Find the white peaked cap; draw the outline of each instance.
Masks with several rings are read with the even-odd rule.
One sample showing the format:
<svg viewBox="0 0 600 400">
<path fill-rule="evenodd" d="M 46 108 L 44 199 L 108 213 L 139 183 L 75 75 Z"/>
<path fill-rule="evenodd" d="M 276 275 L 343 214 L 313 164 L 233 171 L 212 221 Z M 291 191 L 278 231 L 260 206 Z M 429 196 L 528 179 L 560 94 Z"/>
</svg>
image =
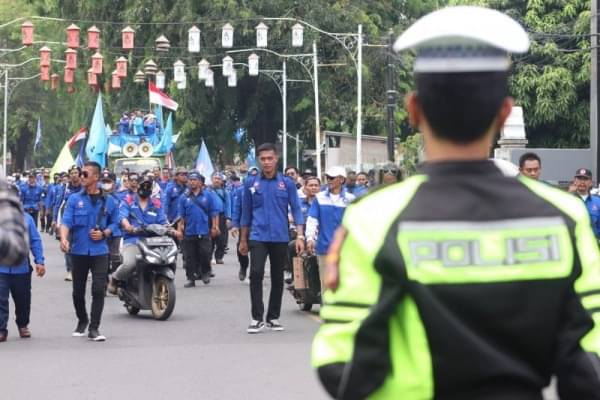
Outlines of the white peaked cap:
<svg viewBox="0 0 600 400">
<path fill-rule="evenodd" d="M 468 6 L 458 6 L 440 9 L 421 18 L 399 36 L 394 45 L 394 50 L 398 52 L 407 49 L 416 49 L 418 53 L 415 62 L 414 72 L 457 72 L 502 71 L 510 67 L 509 53 L 525 53 L 529 47 L 529 39 L 527 33 L 517 21 L 498 11 L 482 7 Z"/>
</svg>

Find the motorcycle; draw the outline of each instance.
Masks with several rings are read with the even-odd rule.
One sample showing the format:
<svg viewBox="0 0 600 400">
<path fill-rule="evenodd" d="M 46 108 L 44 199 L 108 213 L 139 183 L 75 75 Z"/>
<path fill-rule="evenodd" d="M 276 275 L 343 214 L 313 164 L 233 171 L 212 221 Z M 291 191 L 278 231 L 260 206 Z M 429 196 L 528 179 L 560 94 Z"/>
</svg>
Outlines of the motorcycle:
<svg viewBox="0 0 600 400">
<path fill-rule="evenodd" d="M 321 304 L 321 288 L 318 262 L 316 255 L 303 255 L 300 257 L 295 257 L 292 259 L 293 269 L 293 282 L 288 289 L 296 301 L 301 311 L 310 311 L 314 304 Z"/>
<path fill-rule="evenodd" d="M 176 291 L 174 281 L 178 250 L 175 241 L 169 236 L 170 228 L 166 226 L 156 224 L 152 224 L 135 229 L 137 233 L 141 235 L 137 243 L 140 252 L 135 270 L 127 280 L 121 284 L 118 290 L 118 297 L 123 303 L 129 315 L 137 315 L 140 310 L 151 310 L 155 320 L 165 320 L 169 318 L 174 309 L 176 298 Z"/>
</svg>

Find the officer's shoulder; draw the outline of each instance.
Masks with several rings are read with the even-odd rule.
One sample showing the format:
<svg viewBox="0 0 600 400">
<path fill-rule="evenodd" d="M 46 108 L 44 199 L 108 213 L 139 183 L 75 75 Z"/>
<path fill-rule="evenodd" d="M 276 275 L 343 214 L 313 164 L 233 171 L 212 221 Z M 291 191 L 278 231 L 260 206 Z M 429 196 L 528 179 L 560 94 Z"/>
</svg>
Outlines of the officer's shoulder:
<svg viewBox="0 0 600 400">
<path fill-rule="evenodd" d="M 402 199 L 409 200 L 407 197 L 413 195 L 417 187 L 427 179 L 426 175 L 414 175 L 401 182 L 387 185 L 382 185 L 371 189 L 365 194 L 359 197 L 355 197 L 349 208 L 353 210 L 364 210 L 372 213 L 373 210 L 377 210 L 377 212 L 384 212 L 389 209 L 393 209 L 389 205 Z"/>
<path fill-rule="evenodd" d="M 536 195 L 557 208 L 575 220 L 579 220 L 582 218 L 587 218 L 587 209 L 584 203 L 577 196 L 563 190 L 541 182 L 525 177 L 518 177 L 519 181 L 531 190 Z M 598 201 L 600 204 L 600 199 Z"/>
</svg>

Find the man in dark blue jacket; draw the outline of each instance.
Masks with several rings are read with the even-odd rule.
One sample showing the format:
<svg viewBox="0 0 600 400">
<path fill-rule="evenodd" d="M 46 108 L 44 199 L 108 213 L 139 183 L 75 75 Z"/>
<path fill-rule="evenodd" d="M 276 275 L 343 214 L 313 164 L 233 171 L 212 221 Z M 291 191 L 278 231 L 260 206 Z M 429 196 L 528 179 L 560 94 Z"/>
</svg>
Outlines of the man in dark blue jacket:
<svg viewBox="0 0 600 400">
<path fill-rule="evenodd" d="M 231 221 L 231 197 L 229 192 L 225 187 L 222 173 L 215 172 L 212 177 L 212 185 L 208 189 L 213 195 L 219 211 L 219 223 L 218 225 L 220 233 L 213 241 L 213 248 L 216 264 L 224 264 L 223 260 L 228 241 L 228 226 Z"/>
<path fill-rule="evenodd" d="M 303 219 L 295 183 L 277 171 L 278 156 L 274 145 L 266 142 L 257 148 L 257 157 L 261 166 L 261 173 L 245 182 L 242 203 L 240 251 L 243 255 L 250 251 L 250 288 L 252 307 L 252 320 L 247 329 L 248 334 L 258 333 L 264 329 L 264 307 L 262 290 L 266 258 L 269 256 L 270 262 L 271 289 L 268 310 L 266 316 L 266 328 L 282 332 L 283 327 L 278 320 L 280 315 L 284 281 L 283 270 L 286 263 L 289 238 L 288 223 L 288 208 L 289 206 L 297 231 L 297 253 L 304 251 Z"/>
<path fill-rule="evenodd" d="M 0 342 L 6 341 L 8 332 L 7 327 L 9 315 L 9 295 L 12 295 L 15 306 L 16 322 L 20 338 L 27 338 L 31 337 L 31 333 L 28 327 L 30 320 L 31 290 L 31 273 L 32 271 L 28 257 L 19 265 L 15 266 L 0 266 Z M 36 228 L 33 219 L 29 214 L 25 213 L 24 216 L 29 236 L 29 244 L 30 250 L 34 257 L 35 269 L 37 276 L 43 277 L 45 273 L 44 259 L 42 243 L 41 237 Z"/>
<path fill-rule="evenodd" d="M 21 198 L 25 211 L 31 215 L 35 223 L 36 230 L 38 225 L 38 217 L 40 209 L 40 205 L 42 201 L 43 189 L 36 181 L 35 173 L 31 172 L 28 176 L 28 180 L 26 184 L 21 187 Z"/>
<path fill-rule="evenodd" d="M 187 186 L 186 188 L 188 172 L 184 167 L 177 168 L 174 181 L 167 185 L 167 187 L 164 202 L 164 208 L 167 218 L 170 223 L 173 223 L 177 215 L 178 209 L 178 202 L 181 195 L 186 192 Z"/>
</svg>

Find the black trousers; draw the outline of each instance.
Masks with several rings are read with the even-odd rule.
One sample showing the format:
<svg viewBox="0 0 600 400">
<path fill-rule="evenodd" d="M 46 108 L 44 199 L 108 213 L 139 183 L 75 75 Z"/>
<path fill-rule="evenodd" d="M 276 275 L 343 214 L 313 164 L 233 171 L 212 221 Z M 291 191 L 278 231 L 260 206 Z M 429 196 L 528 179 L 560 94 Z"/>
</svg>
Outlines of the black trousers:
<svg viewBox="0 0 600 400">
<path fill-rule="evenodd" d="M 237 253 L 238 261 L 240 265 L 240 268 L 244 271 L 246 271 L 249 265 L 249 256 L 247 255 L 242 255 L 239 250 L 240 239 L 240 235 L 238 233 L 238 239 L 236 247 L 237 249 Z"/>
<path fill-rule="evenodd" d="M 251 310 L 253 320 L 263 321 L 264 314 L 263 293 L 263 283 L 265 264 L 268 255 L 270 264 L 271 287 L 268 308 L 266 319 L 268 321 L 279 318 L 281 309 L 283 290 L 283 268 L 286 263 L 288 246 L 288 242 L 269 242 L 249 241 L 250 255 L 250 291 L 252 307 Z"/>
<path fill-rule="evenodd" d="M 45 217 L 46 221 L 46 227 L 45 232 L 50 232 L 53 218 L 53 212 L 52 208 L 48 208 L 50 209 L 46 209 L 46 213 Z"/>
<path fill-rule="evenodd" d="M 106 255 L 91 256 L 77 255 L 70 255 L 72 262 L 73 292 L 73 302 L 78 320 L 82 322 L 90 322 L 90 329 L 97 329 L 100 324 L 104 305 L 104 301 L 107 281 L 108 265 L 108 254 Z M 90 270 L 92 274 L 92 282 L 91 289 L 92 295 L 91 314 L 89 319 L 86 309 L 85 295 L 87 278 Z"/>
<path fill-rule="evenodd" d="M 225 249 L 227 245 L 228 237 L 228 232 L 225 214 L 221 213 L 219 216 L 219 225 L 220 235 L 214 238 L 212 248 L 216 260 L 220 260 L 224 258 L 225 253 Z"/>
<path fill-rule="evenodd" d="M 39 212 L 38 210 L 30 209 L 25 210 L 30 214 L 33 219 L 34 220 L 36 229 L 37 229 L 38 225 L 38 218 Z"/>
<path fill-rule="evenodd" d="M 47 209 L 46 211 L 45 206 L 42 205 L 40 208 L 39 215 L 40 224 L 41 232 L 45 232 L 46 228 L 46 215 Z"/>
<path fill-rule="evenodd" d="M 18 328 L 28 327 L 30 320 L 31 290 L 31 272 L 23 274 L 0 274 L 0 333 L 6 334 L 7 330 L 7 325 L 9 317 L 9 295 L 12 296 L 15 306 L 16 323 Z"/>
<path fill-rule="evenodd" d="M 196 236 L 185 236 L 182 243 L 182 248 L 184 256 L 184 267 L 186 271 L 186 275 L 187 279 L 192 281 L 199 278 L 202 275 L 210 273 L 211 265 L 212 244 L 210 237 L 207 235 L 202 237 Z"/>
<path fill-rule="evenodd" d="M 121 240 L 121 237 L 111 237 L 108 239 L 109 251 L 109 264 L 108 273 L 112 273 L 120 266 L 121 262 L 121 255 L 119 249 L 120 244 Z"/>
</svg>

